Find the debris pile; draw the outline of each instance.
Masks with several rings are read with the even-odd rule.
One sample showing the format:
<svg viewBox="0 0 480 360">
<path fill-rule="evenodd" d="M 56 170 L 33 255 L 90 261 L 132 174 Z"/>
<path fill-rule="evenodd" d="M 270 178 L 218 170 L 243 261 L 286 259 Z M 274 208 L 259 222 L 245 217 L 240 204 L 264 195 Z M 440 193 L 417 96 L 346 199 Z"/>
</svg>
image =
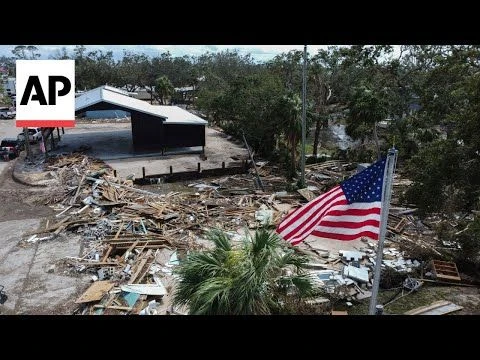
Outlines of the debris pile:
<svg viewBox="0 0 480 360">
<path fill-rule="evenodd" d="M 203 238 L 204 232 L 213 228 L 226 231 L 234 241 L 245 230 L 278 224 L 285 214 L 311 200 L 335 184 L 352 175 L 357 170 L 352 164 L 339 161 L 331 161 L 307 166 L 308 187 L 295 193 L 285 191 L 286 180 L 277 174 L 277 169 L 266 162 L 257 164 L 258 171 L 268 191 L 259 191 L 251 176 L 240 175 L 189 184 L 190 192 L 171 192 L 163 194 L 135 188 L 131 180 L 122 180 L 114 176 L 114 171 L 103 162 L 81 154 L 51 157 L 45 166 L 56 183 L 46 201 L 57 213 L 54 220 L 48 221 L 44 229 L 25 235 L 25 244 L 52 240 L 73 234 L 81 236 L 83 253 L 78 257 L 69 257 L 62 259 L 60 266 L 65 266 L 71 274 L 91 277 L 92 284 L 77 300 L 77 314 L 136 314 L 149 315 L 165 313 L 166 298 L 170 297 L 174 279 L 172 270 L 189 250 L 210 246 Z M 376 260 L 376 242 L 365 240 L 363 246 L 355 251 L 334 252 L 312 248 L 306 240 L 299 248 L 310 248 L 309 253 L 316 256 L 310 265 L 311 275 L 320 290 L 351 305 L 353 301 L 371 297 L 373 270 Z M 408 256 L 408 245 L 424 248 L 436 255 L 441 255 L 432 242 L 434 232 L 428 220 L 420 221 L 413 214 L 416 209 L 394 206 L 389 215 L 382 267 L 408 276 L 421 266 L 421 262 Z M 437 264 L 435 276 L 442 273 L 453 277 L 451 264 Z M 172 308 L 169 313 L 180 313 Z"/>
<path fill-rule="evenodd" d="M 236 235 L 242 228 L 255 229 L 264 225 L 277 223 L 284 214 L 294 207 L 301 205 L 301 195 L 286 195 L 282 192 L 270 194 L 238 188 L 224 188 L 222 178 L 209 184 L 190 184 L 195 192 L 173 192 L 161 194 L 135 188 L 130 180 L 122 181 L 114 176 L 114 171 L 102 162 L 81 154 L 74 154 L 50 159 L 46 167 L 59 184 L 53 188 L 46 202 L 57 212 L 54 221 L 48 221 L 44 229 L 28 234 L 25 243 L 50 240 L 73 233 L 82 236 L 83 256 L 64 258 L 59 265 L 66 266 L 70 273 L 89 275 L 94 284 L 76 301 L 80 306 L 78 313 L 84 314 L 113 313 L 154 313 L 159 306 L 149 302 L 158 301 L 169 292 L 162 282 L 171 280 L 171 270 L 162 259 L 168 254 L 184 253 L 190 249 L 197 249 L 209 243 L 202 239 L 204 231 L 215 227 Z M 176 262 L 171 259 L 167 262 L 173 267 Z"/>
<path fill-rule="evenodd" d="M 322 192 L 329 190 L 331 186 L 340 182 L 351 176 L 356 172 L 356 168 L 354 164 L 339 160 L 331 160 L 320 163 L 305 165 L 305 176 L 309 185 L 315 186 Z"/>
<path fill-rule="evenodd" d="M 309 267 L 313 269 L 310 273 L 319 290 L 322 290 L 337 300 L 345 300 L 349 303 L 354 300 L 362 300 L 370 297 L 373 283 L 373 272 L 376 262 L 376 258 L 377 244 L 365 239 L 367 246 L 360 248 L 360 251 L 342 250 L 338 251 L 338 254 L 330 252 L 325 252 L 316 258 L 314 263 L 310 263 Z M 410 273 L 422 264 L 418 261 L 407 258 L 404 253 L 399 251 L 393 247 L 386 246 L 383 251 L 382 268 L 391 268 L 397 272 L 406 274 Z"/>
</svg>

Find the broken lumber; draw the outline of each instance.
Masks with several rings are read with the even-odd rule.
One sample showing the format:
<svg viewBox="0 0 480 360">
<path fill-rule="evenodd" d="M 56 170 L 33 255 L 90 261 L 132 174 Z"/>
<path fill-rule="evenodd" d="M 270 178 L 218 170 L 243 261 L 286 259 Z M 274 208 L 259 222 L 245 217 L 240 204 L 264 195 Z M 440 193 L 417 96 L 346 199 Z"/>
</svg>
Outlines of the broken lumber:
<svg viewBox="0 0 480 360">
<path fill-rule="evenodd" d="M 76 304 L 97 301 L 101 300 L 105 294 L 109 292 L 113 287 L 114 283 L 110 281 L 97 281 L 92 284 L 75 302 Z"/>
<path fill-rule="evenodd" d="M 443 315 L 457 311 L 458 311 L 464 308 L 449 301 L 440 300 L 429 305 L 416 308 L 408 311 L 403 314 L 406 315 Z"/>
</svg>

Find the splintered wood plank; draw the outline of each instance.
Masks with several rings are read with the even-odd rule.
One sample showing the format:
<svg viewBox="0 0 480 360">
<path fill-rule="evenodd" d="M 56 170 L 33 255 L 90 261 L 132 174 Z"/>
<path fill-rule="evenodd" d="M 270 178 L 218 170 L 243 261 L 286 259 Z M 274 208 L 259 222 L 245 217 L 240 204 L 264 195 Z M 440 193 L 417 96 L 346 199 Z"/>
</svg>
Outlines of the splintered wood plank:
<svg viewBox="0 0 480 360">
<path fill-rule="evenodd" d="M 301 195 L 308 201 L 310 201 L 316 198 L 317 196 L 311 191 L 305 188 L 301 189 L 298 189 L 297 192 Z"/>
<path fill-rule="evenodd" d="M 429 305 L 416 308 L 411 310 L 404 313 L 406 315 L 442 315 L 461 310 L 463 307 L 455 304 L 448 301 L 440 300 Z"/>
<path fill-rule="evenodd" d="M 338 315 L 343 316 L 348 315 L 348 312 L 346 311 L 338 311 L 332 310 L 332 311 L 331 315 L 338 316 Z"/>
<path fill-rule="evenodd" d="M 138 238 L 137 241 L 136 239 L 122 256 L 121 259 L 122 263 L 125 260 L 129 253 L 131 253 L 135 247 L 136 247 L 139 242 Z"/>
<path fill-rule="evenodd" d="M 109 245 L 106 252 L 101 261 L 103 262 L 107 262 L 105 261 L 109 258 L 108 257 L 110 254 L 113 248 L 111 245 Z"/>
<path fill-rule="evenodd" d="M 137 268 L 135 273 L 133 274 L 128 283 L 129 284 L 133 284 L 142 271 L 142 270 L 148 261 L 152 251 L 150 248 L 141 260 Z"/>
<path fill-rule="evenodd" d="M 114 238 L 115 241 L 118 237 L 123 228 L 124 221 L 122 220 L 118 230 Z"/>
<path fill-rule="evenodd" d="M 398 231 L 396 232 L 401 233 L 406 225 L 408 221 L 406 220 L 408 219 L 402 218 L 395 227 L 395 231 Z"/>
<path fill-rule="evenodd" d="M 105 294 L 109 292 L 113 287 L 114 283 L 110 281 L 97 281 L 92 284 L 75 302 L 76 304 L 92 302 L 101 300 Z"/>
</svg>

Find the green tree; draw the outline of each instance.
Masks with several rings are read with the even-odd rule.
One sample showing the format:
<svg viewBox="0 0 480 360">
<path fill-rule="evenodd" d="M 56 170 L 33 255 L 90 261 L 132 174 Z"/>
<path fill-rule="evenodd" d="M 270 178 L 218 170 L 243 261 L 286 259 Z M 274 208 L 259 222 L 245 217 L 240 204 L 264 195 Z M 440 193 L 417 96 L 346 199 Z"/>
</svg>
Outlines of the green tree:
<svg viewBox="0 0 480 360">
<path fill-rule="evenodd" d="M 374 88 L 370 88 L 364 85 L 356 88 L 355 89 L 349 104 L 349 115 L 347 119 L 347 126 L 346 130 L 348 134 L 354 138 L 359 138 L 364 142 L 368 135 L 368 133 L 373 133 L 373 136 L 377 151 L 377 157 L 380 157 L 380 150 L 377 132 L 377 123 L 385 119 L 388 113 L 387 104 L 384 99 L 382 92 Z"/>
<path fill-rule="evenodd" d="M 38 52 L 38 48 L 36 46 L 30 45 L 17 45 L 12 51 L 13 55 L 18 59 L 24 59 L 31 60 L 39 58 L 41 56 Z"/>
<path fill-rule="evenodd" d="M 214 99 L 209 106 L 211 118 L 228 133 L 240 139 L 241 139 L 244 132 L 250 146 L 254 148 L 256 152 L 268 157 L 274 152 L 277 140 L 282 133 L 282 125 L 274 111 L 278 104 L 280 95 L 282 94 L 282 86 L 278 77 L 272 75 L 264 69 L 259 69 L 258 73 L 246 76 L 232 81 L 229 87 L 220 95 L 216 95 Z"/>
<path fill-rule="evenodd" d="M 150 86 L 149 79 L 150 70 L 152 66 L 149 57 L 143 54 L 138 54 L 127 51 L 124 51 L 123 57 L 117 64 L 115 69 L 116 73 L 114 85 L 121 88 L 125 88 L 127 91 L 134 92 L 140 87 Z"/>
<path fill-rule="evenodd" d="M 74 57 L 76 65 L 75 71 L 77 89 L 91 89 L 100 86 L 109 84 L 111 85 L 118 82 L 118 74 L 115 61 L 113 58 L 113 52 L 110 51 L 106 52 L 99 50 L 91 51 L 85 54 L 85 48 L 79 45 L 74 51 Z"/>
<path fill-rule="evenodd" d="M 283 53 L 274 57 L 275 58 L 267 63 L 267 67 L 275 74 L 279 76 L 283 80 L 285 89 L 289 91 L 300 91 L 302 84 L 303 51 L 297 50 L 292 50 L 287 53 Z"/>
<path fill-rule="evenodd" d="M 7 104 L 8 99 L 9 100 L 7 95 L 6 94 L 3 84 L 3 82 L 0 77 L 0 104 L 3 105 Z"/>
<path fill-rule="evenodd" d="M 155 92 L 158 96 L 160 104 L 166 104 L 167 98 L 173 94 L 174 90 L 174 88 L 170 80 L 165 76 L 161 76 L 156 79 L 155 86 Z"/>
<path fill-rule="evenodd" d="M 308 69 L 310 87 L 307 88 L 307 96 L 312 99 L 315 107 L 316 116 L 314 138 L 312 154 L 316 159 L 317 156 L 321 129 L 328 127 L 328 114 L 327 105 L 332 95 L 332 88 L 330 85 L 330 81 L 333 71 L 329 66 L 329 57 L 331 56 L 331 52 L 323 50 L 320 50 L 317 54 L 310 59 Z"/>
<path fill-rule="evenodd" d="M 61 49 L 56 49 L 54 53 L 49 57 L 52 59 L 63 60 L 70 59 L 70 56 L 67 51 L 66 47 L 62 47 Z"/>
<path fill-rule="evenodd" d="M 300 97 L 297 93 L 289 92 L 281 97 L 276 112 L 283 132 L 285 137 L 286 143 L 290 156 L 290 165 L 289 176 L 295 177 L 298 164 L 298 146 L 301 139 L 302 129 L 301 114 L 302 116 L 302 102 Z"/>
<path fill-rule="evenodd" d="M 13 57 L 0 56 L 0 66 L 5 68 L 7 69 L 7 73 L 5 75 L 9 77 L 11 76 L 15 77 L 15 73 L 16 67 L 15 58 Z"/>
<path fill-rule="evenodd" d="M 83 45 L 75 45 L 75 49 L 73 50 L 74 54 L 74 58 L 77 59 L 83 59 L 86 51 L 86 47 Z"/>
<path fill-rule="evenodd" d="M 413 135 L 419 150 L 408 162 L 408 174 L 415 183 L 407 190 L 407 199 L 416 203 L 423 212 L 440 212 L 449 213 L 474 209 L 479 209 L 480 205 L 480 115 L 480 46 L 445 46 L 423 47 L 414 49 L 419 63 L 422 67 L 422 71 L 415 85 L 421 108 L 415 116 L 416 124 Z"/>
<path fill-rule="evenodd" d="M 303 271 L 307 260 L 303 257 L 297 255 L 275 234 L 263 229 L 256 232 L 254 236 L 248 236 L 241 246 L 233 246 L 225 233 L 218 231 L 211 231 L 207 236 L 215 244 L 213 249 L 200 252 L 192 252 L 182 261 L 175 271 L 180 278 L 174 296 L 174 303 L 178 305 L 188 305 L 190 314 L 201 315 L 264 315 L 281 313 L 285 311 L 282 305 L 288 297 L 302 298 L 311 294 L 312 290 L 312 284 L 310 279 Z"/>
</svg>

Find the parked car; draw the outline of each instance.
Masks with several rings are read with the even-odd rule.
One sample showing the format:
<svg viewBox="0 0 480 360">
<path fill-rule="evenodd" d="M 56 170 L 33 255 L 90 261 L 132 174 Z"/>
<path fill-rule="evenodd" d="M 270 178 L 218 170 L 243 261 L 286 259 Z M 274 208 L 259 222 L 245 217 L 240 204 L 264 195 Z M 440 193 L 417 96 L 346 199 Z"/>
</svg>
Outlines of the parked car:
<svg viewBox="0 0 480 360">
<path fill-rule="evenodd" d="M 19 141 L 18 139 L 12 138 L 4 138 L 0 143 L 0 157 L 7 161 L 11 159 L 13 159 L 19 156 L 21 150 L 23 150 L 24 146 L 24 145 L 23 141 Z"/>
<path fill-rule="evenodd" d="M 42 137 L 42 135 L 41 128 L 28 128 L 29 140 L 30 143 L 35 143 L 39 141 Z M 20 141 L 25 141 L 25 137 L 23 131 L 17 135 L 17 139 Z"/>
<path fill-rule="evenodd" d="M 0 119 L 11 119 L 15 118 L 16 114 L 16 112 L 14 111 L 9 111 L 11 110 L 7 107 L 0 107 Z"/>
</svg>

